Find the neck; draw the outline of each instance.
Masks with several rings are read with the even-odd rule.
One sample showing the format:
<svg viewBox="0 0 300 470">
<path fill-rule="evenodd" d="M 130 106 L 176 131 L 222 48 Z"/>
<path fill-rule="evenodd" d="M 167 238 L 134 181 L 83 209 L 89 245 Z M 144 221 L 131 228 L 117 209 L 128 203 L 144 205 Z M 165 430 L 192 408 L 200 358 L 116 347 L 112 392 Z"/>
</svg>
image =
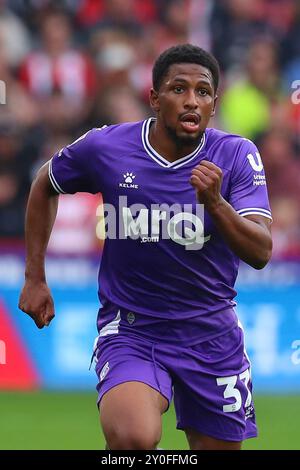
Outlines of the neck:
<svg viewBox="0 0 300 470">
<path fill-rule="evenodd" d="M 203 137 L 203 133 L 197 142 L 190 143 L 186 143 L 181 141 L 174 136 L 157 120 L 151 123 L 149 133 L 149 141 L 152 147 L 163 157 L 170 162 L 173 162 L 191 153 L 199 146 L 200 142 Z"/>
</svg>

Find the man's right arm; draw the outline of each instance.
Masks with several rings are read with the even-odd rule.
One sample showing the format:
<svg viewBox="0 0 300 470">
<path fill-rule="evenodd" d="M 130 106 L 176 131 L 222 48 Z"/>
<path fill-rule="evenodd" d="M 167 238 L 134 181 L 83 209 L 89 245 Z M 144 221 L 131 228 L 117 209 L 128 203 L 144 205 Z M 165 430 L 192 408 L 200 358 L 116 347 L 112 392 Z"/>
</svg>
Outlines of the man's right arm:
<svg viewBox="0 0 300 470">
<path fill-rule="evenodd" d="M 45 269 L 45 256 L 48 243 L 55 220 L 58 206 L 58 194 L 51 185 L 48 175 L 48 162 L 39 171 L 35 179 L 32 184 L 26 211 L 25 226 L 26 259 L 25 278 L 25 283 L 20 296 L 19 304 L 19 308 L 30 316 L 35 322 L 38 328 L 42 328 L 49 325 L 50 321 L 54 318 L 54 308 L 52 296 L 46 282 Z"/>
</svg>

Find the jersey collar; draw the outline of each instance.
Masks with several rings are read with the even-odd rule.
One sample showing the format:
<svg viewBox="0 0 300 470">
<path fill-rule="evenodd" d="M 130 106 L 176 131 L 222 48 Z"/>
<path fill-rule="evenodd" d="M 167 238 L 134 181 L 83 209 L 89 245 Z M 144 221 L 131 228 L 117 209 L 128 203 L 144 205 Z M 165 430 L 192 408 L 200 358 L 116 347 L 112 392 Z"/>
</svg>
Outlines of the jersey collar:
<svg viewBox="0 0 300 470">
<path fill-rule="evenodd" d="M 206 138 L 205 131 L 200 143 L 196 149 L 191 153 L 173 162 L 168 161 L 157 152 L 151 145 L 149 141 L 149 135 L 151 123 L 156 119 L 151 117 L 143 122 L 142 131 L 142 140 L 144 148 L 148 155 L 157 163 L 162 166 L 166 168 L 172 168 L 176 169 L 184 165 L 194 159 L 203 148 L 205 144 Z"/>
</svg>

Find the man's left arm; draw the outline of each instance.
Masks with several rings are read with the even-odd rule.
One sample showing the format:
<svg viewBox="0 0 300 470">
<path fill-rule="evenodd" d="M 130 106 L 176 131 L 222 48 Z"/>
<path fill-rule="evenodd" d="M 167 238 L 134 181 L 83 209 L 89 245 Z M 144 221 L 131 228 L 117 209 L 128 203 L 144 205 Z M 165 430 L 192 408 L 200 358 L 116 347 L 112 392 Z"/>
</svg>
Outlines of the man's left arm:
<svg viewBox="0 0 300 470">
<path fill-rule="evenodd" d="M 222 170 L 214 164 L 204 160 L 197 167 L 192 170 L 192 174 L 190 182 L 196 190 L 198 201 L 204 205 L 206 210 L 212 218 L 217 228 L 233 252 L 242 260 L 256 269 L 262 269 L 270 259 L 272 251 L 272 240 L 270 226 L 271 222 L 270 219 L 261 215 L 254 214 L 243 216 L 239 215 L 235 209 L 221 196 Z"/>
</svg>

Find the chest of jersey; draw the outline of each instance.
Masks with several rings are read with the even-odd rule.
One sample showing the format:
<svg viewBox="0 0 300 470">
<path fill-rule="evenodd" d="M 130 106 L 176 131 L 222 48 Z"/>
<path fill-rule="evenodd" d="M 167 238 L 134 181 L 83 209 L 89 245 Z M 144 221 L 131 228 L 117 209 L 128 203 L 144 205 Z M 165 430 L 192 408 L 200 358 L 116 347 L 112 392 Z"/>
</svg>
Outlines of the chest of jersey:
<svg viewBox="0 0 300 470">
<path fill-rule="evenodd" d="M 208 241 L 215 232 L 215 227 L 204 206 L 198 203 L 195 190 L 189 182 L 192 169 L 208 156 L 202 152 L 192 161 L 176 169 L 163 167 L 149 157 L 146 153 L 140 152 L 123 155 L 114 155 L 106 169 L 104 186 L 102 183 L 102 191 L 104 203 L 104 211 L 107 237 L 138 239 L 143 242 L 156 242 L 170 239 L 191 249 L 201 249 L 206 241 Z M 222 193 L 225 198 L 228 192 L 228 184 L 229 172 L 223 169 L 223 176 Z"/>
</svg>

